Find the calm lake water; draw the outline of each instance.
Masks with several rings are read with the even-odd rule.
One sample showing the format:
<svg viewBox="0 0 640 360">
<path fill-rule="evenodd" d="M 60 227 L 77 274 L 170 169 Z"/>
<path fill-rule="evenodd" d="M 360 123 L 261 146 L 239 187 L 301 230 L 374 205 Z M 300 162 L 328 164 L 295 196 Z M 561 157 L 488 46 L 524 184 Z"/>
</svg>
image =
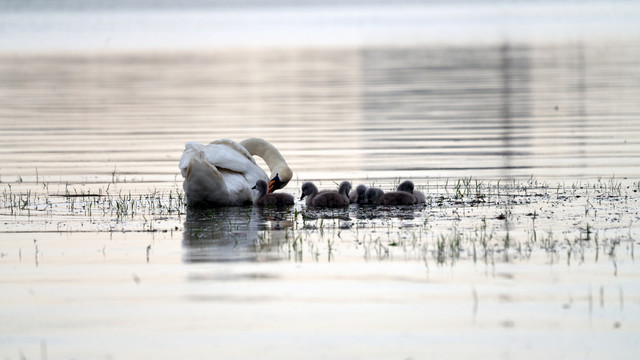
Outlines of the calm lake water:
<svg viewBox="0 0 640 360">
<path fill-rule="evenodd" d="M 357 2 L 308 3 L 298 7 L 196 1 L 177 11 L 168 1 L 154 11 L 118 1 L 113 9 L 101 2 L 80 10 L 64 0 L 60 9 L 29 7 L 35 2 L 5 3 L 0 56 L 0 354 L 5 359 L 242 358 L 399 358 L 636 358 L 640 325 L 640 266 L 634 260 L 640 234 L 640 33 L 630 19 L 639 7 L 618 1 L 612 6 L 538 3 L 534 6 L 469 1 L 454 5 L 422 1 L 394 8 Z M 284 191 L 299 197 L 302 182 L 312 180 L 322 188 L 332 188 L 343 179 L 391 190 L 403 179 L 411 179 L 427 196 L 427 205 L 401 208 L 356 207 L 334 211 L 306 209 L 302 201 L 290 209 L 186 209 L 178 163 L 186 141 L 208 142 L 220 138 L 242 139 L 259 136 L 279 147 L 295 175 Z M 159 47 L 172 28 L 180 35 L 201 34 L 182 44 L 177 35 Z M 218 28 L 231 38 L 202 36 Z M 251 36 L 256 30 L 266 30 L 260 39 Z M 435 36 L 444 31 L 451 39 Z"/>
</svg>

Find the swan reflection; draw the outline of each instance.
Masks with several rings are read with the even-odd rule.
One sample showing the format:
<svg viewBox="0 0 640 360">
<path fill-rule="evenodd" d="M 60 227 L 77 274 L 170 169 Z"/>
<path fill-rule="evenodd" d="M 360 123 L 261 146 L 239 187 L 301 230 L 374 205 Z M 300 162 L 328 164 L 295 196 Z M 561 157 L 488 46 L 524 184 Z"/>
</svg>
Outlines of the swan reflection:
<svg viewBox="0 0 640 360">
<path fill-rule="evenodd" d="M 339 231 L 353 228 L 357 222 L 373 221 L 411 221 L 421 217 L 424 207 L 419 205 L 403 206 L 359 206 L 354 204 L 349 207 L 341 208 L 306 208 L 298 206 L 286 208 L 249 206 L 220 208 L 189 208 L 184 224 L 183 241 L 183 261 L 188 263 L 197 262 L 256 262 L 286 260 L 301 260 L 303 252 L 317 257 L 319 249 L 328 241 L 338 237 Z"/>
<path fill-rule="evenodd" d="M 212 208 L 189 208 L 184 224 L 183 241 L 183 262 L 268 261 L 283 259 L 284 255 L 279 253 L 279 246 L 286 240 L 287 232 L 294 224 L 293 211 L 289 209 L 276 209 L 245 206 L 243 207 Z"/>
</svg>

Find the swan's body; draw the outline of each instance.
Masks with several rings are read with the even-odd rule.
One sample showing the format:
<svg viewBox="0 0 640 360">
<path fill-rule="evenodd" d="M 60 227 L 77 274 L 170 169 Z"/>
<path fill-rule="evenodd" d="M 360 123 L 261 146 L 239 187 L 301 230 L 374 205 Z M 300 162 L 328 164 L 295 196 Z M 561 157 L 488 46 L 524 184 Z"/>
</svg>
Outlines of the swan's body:
<svg viewBox="0 0 640 360">
<path fill-rule="evenodd" d="M 294 205 L 294 198 L 292 195 L 284 193 L 267 193 L 268 186 L 266 181 L 262 180 L 258 180 L 253 188 L 254 189 L 258 190 L 258 198 L 254 201 L 254 205 L 263 206 L 287 206 Z"/>
<path fill-rule="evenodd" d="M 307 206 L 320 207 L 344 207 L 349 205 L 349 199 L 348 195 L 352 185 L 347 181 L 343 181 L 340 186 L 338 191 L 328 190 L 318 191 L 317 187 L 311 182 L 307 182 L 302 185 L 302 191 L 301 200 L 307 197 L 306 202 Z"/>
<path fill-rule="evenodd" d="M 351 203 L 364 204 L 368 203 L 367 202 L 365 195 L 367 188 L 365 185 L 362 184 L 357 186 L 355 190 L 350 192 L 349 195 L 349 199 Z"/>
<path fill-rule="evenodd" d="M 415 204 L 416 203 L 418 204 L 422 203 L 422 204 L 426 203 L 426 199 L 425 194 L 421 192 L 414 189 L 414 185 L 412 181 L 407 180 L 398 185 L 398 186 L 396 190 L 406 192 L 412 194 L 416 200 Z"/>
<path fill-rule="evenodd" d="M 269 183 L 269 192 L 285 186 L 292 177 L 292 173 L 284 160 L 275 147 L 262 139 L 251 138 L 238 143 L 232 140 L 226 139 L 216 140 L 207 145 L 191 142 L 187 143 L 179 164 L 184 181 L 183 186 L 189 205 L 208 204 L 215 206 L 227 206 L 251 204 L 257 199 L 258 194 L 250 191 L 259 179 Z M 257 164 L 251 155 L 257 155 L 263 158 L 271 170 L 272 174 L 271 181 L 267 175 Z"/>
</svg>

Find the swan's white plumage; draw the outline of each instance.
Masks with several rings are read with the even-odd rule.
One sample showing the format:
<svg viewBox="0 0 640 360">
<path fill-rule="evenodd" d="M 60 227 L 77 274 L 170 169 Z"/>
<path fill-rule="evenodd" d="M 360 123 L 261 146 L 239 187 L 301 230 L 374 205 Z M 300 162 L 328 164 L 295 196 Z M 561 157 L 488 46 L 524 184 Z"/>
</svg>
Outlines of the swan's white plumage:
<svg viewBox="0 0 640 360">
<path fill-rule="evenodd" d="M 195 142 L 187 143 L 179 164 L 184 181 L 183 185 L 189 205 L 204 202 L 211 203 L 215 205 L 237 205 L 253 203 L 258 194 L 251 190 L 258 180 L 270 181 L 266 173 L 257 164 L 253 158 L 243 146 L 230 139 L 221 139 L 205 145 Z"/>
</svg>

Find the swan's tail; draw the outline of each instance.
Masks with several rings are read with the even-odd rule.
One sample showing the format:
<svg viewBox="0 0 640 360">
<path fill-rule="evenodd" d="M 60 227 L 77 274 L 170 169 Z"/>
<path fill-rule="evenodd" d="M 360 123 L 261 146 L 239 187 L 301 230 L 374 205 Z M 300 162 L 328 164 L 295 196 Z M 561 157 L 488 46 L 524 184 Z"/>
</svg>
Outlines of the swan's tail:
<svg viewBox="0 0 640 360">
<path fill-rule="evenodd" d="M 195 143 L 188 143 L 180 161 L 180 169 L 184 179 L 183 186 L 188 204 L 193 205 L 200 203 L 216 202 L 222 199 L 226 199 L 227 190 L 226 185 L 221 173 L 216 168 L 206 161 L 204 154 L 197 146 L 190 146 L 191 144 L 202 145 Z"/>
<path fill-rule="evenodd" d="M 200 144 L 196 142 L 189 142 L 185 144 L 185 149 L 180 160 L 179 167 L 181 171 L 182 176 L 186 179 L 189 174 L 190 165 L 192 161 L 195 157 L 199 156 L 204 157 L 203 151 L 204 147 Z"/>
</svg>

